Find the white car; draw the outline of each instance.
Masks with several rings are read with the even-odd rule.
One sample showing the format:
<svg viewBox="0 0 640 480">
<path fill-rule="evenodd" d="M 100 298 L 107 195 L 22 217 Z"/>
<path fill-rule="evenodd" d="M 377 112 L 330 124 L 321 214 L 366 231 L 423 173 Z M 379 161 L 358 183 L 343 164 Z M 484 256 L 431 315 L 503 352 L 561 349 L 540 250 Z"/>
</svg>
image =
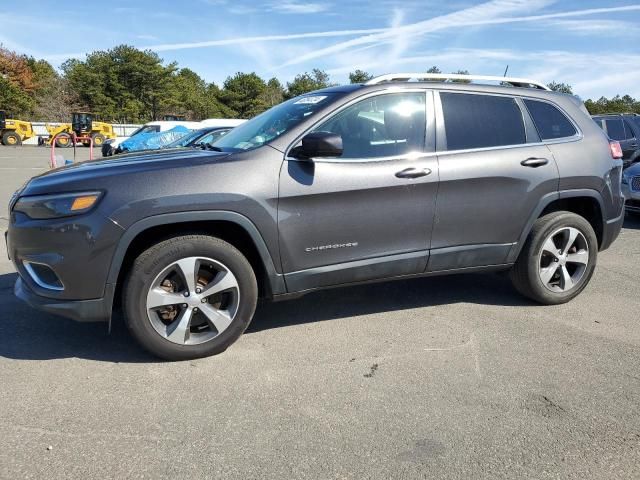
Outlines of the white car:
<svg viewBox="0 0 640 480">
<path fill-rule="evenodd" d="M 206 119 L 199 122 L 199 128 L 210 127 L 235 127 L 247 121 L 243 119 L 222 119 L 212 118 L 210 119 Z"/>
</svg>

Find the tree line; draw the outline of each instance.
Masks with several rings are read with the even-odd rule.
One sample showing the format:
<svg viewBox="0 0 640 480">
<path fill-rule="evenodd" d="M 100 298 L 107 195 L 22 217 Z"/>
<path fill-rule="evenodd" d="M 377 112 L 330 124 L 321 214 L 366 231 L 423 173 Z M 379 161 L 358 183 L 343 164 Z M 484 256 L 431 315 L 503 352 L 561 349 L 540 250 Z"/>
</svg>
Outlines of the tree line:
<svg viewBox="0 0 640 480">
<path fill-rule="evenodd" d="M 124 45 L 87 54 L 85 60 L 70 59 L 63 63 L 59 72 L 47 61 L 16 53 L 0 46 L 0 109 L 17 118 L 39 121 L 68 121 L 72 111 L 91 111 L 100 120 L 117 123 L 141 123 L 162 118 L 163 114 L 183 115 L 190 120 L 209 118 L 250 118 L 289 98 L 332 85 L 330 76 L 320 68 L 296 75 L 292 81 L 283 84 L 276 77 L 265 80 L 254 72 L 248 73 L 239 72 L 226 78 L 221 86 L 207 82 L 191 69 L 179 67 L 176 62 L 165 63 L 155 52 Z M 591 114 L 610 112 L 640 112 L 640 101 L 627 95 L 584 101 Z M 373 77 L 370 73 L 360 70 L 349 73 L 350 83 L 362 83 Z M 572 94 L 571 85 L 553 82 L 548 86 L 554 90 Z M 427 73 L 443 73 L 437 66 L 427 69 Z M 468 74 L 465 69 L 451 73 Z"/>
</svg>

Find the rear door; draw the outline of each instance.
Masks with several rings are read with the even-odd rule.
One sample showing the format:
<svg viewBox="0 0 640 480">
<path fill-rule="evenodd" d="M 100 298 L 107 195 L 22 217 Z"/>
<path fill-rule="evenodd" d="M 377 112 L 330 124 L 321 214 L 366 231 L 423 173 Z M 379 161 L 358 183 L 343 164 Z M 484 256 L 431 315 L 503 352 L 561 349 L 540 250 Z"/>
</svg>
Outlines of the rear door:
<svg viewBox="0 0 640 480">
<path fill-rule="evenodd" d="M 504 264 L 541 197 L 558 189 L 558 170 L 550 150 L 540 142 L 540 138 L 521 100 L 510 96 L 465 92 L 441 91 L 435 98 L 437 129 L 437 145 L 440 173 L 440 180 L 428 270 L 436 271 L 479 266 Z"/>
<path fill-rule="evenodd" d="M 281 170 L 278 216 L 281 255 L 288 291 L 297 291 L 323 286 L 423 272 L 426 266 L 437 190 L 438 171 L 437 160 L 433 150 L 435 134 L 431 93 L 421 90 L 373 95 L 346 106 L 315 127 L 312 131 L 327 131 L 342 135 L 344 154 L 338 158 L 317 158 L 307 162 L 287 157 Z M 427 116 L 427 97 L 430 112 Z"/>
</svg>

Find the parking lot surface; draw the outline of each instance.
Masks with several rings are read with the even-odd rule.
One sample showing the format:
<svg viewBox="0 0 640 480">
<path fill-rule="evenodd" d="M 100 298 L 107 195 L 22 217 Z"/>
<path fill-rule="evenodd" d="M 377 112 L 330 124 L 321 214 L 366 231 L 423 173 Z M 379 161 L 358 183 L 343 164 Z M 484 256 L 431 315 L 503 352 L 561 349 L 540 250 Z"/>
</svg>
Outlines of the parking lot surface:
<svg viewBox="0 0 640 480">
<path fill-rule="evenodd" d="M 174 363 L 161 362 L 142 351 L 128 335 L 120 317 L 109 336 L 105 324 L 79 324 L 30 309 L 13 296 L 14 271 L 3 245 L 0 257 L 0 478 L 355 478 L 431 478 L 588 479 L 640 478 L 640 218 L 628 217 L 618 241 L 602 255 L 590 286 L 569 305 L 540 307 L 517 295 L 504 275 L 465 275 L 383 283 L 318 292 L 296 300 L 261 305 L 248 332 L 224 354 L 204 360 Z M 0 147 L 0 202 L 6 206 L 11 195 L 25 180 L 46 170 L 49 149 Z M 77 151 L 79 160 L 89 157 L 87 148 Z M 7 222 L 6 207 L 0 218 L 4 230 Z"/>
</svg>

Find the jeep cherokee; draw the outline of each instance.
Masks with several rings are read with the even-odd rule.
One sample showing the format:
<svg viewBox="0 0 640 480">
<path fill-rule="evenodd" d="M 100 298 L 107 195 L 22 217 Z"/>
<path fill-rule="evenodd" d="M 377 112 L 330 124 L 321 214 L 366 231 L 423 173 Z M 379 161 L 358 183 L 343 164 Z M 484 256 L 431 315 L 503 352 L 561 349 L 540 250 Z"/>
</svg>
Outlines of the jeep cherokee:
<svg viewBox="0 0 640 480">
<path fill-rule="evenodd" d="M 372 281 L 459 272 L 508 270 L 517 291 L 545 305 L 568 302 L 584 289 L 595 270 L 598 252 L 608 248 L 620 232 L 625 212 L 621 191 L 622 155 L 619 144 L 608 139 L 576 97 L 552 92 L 537 82 L 510 78 L 463 77 L 464 83 L 447 81 L 453 76 L 399 74 L 379 77 L 365 84 L 333 87 L 290 99 L 230 131 L 207 150 L 172 151 L 80 163 L 48 172 L 32 179 L 11 198 L 7 249 L 19 274 L 14 293 L 36 308 L 82 321 L 110 321 L 114 307 L 121 304 L 130 333 L 149 351 L 168 360 L 187 359 L 220 353 L 237 340 L 251 322 L 259 296 L 279 300 L 322 288 Z"/>
</svg>

